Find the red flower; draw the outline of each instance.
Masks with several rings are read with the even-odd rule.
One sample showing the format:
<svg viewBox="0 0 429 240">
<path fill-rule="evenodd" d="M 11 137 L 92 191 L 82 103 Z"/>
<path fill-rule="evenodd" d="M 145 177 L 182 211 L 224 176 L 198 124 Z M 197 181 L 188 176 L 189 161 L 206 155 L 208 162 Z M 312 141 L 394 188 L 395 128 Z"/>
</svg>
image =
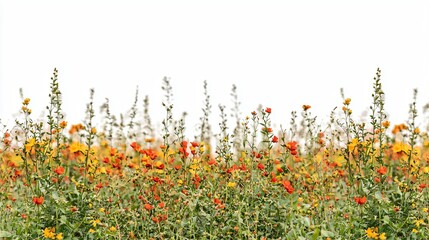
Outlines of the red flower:
<svg viewBox="0 0 429 240">
<path fill-rule="evenodd" d="M 367 200 L 366 196 L 362 197 L 354 197 L 355 202 L 360 205 L 361 205 L 365 204 Z"/>
<path fill-rule="evenodd" d="M 273 136 L 272 141 L 273 143 L 277 143 L 279 139 L 277 136 Z"/>
<path fill-rule="evenodd" d="M 258 163 L 257 168 L 261 170 L 264 170 L 265 166 L 261 163 Z"/>
<path fill-rule="evenodd" d="M 39 205 L 43 204 L 44 200 L 43 196 L 39 196 L 41 197 L 33 197 L 32 201 L 33 201 L 34 204 Z"/>
<path fill-rule="evenodd" d="M 56 174 L 61 175 L 65 172 L 65 170 L 62 166 L 58 166 L 54 171 Z"/>
<path fill-rule="evenodd" d="M 298 154 L 298 150 L 297 143 L 296 141 L 290 141 L 292 142 L 288 142 L 286 145 L 286 146 L 290 152 L 292 156 L 293 154 L 294 156 Z"/>
<path fill-rule="evenodd" d="M 382 166 L 376 171 L 381 175 L 383 175 L 387 173 L 387 168 L 388 167 Z"/>
<path fill-rule="evenodd" d="M 220 199 L 216 198 L 213 199 L 215 200 L 213 200 L 215 204 L 222 204 L 222 201 Z"/>
<path fill-rule="evenodd" d="M 303 105 L 302 107 L 304 111 L 306 111 L 312 107 L 309 105 Z"/>
<path fill-rule="evenodd" d="M 294 189 L 290 182 L 286 180 L 284 180 L 281 182 L 286 191 L 290 194 L 292 194 L 294 191 Z"/>
<path fill-rule="evenodd" d="M 141 146 L 136 142 L 132 142 L 130 145 L 134 150 L 138 152 L 139 151 L 140 151 Z"/>
<path fill-rule="evenodd" d="M 144 208 L 149 211 L 153 209 L 153 206 L 147 203 L 145 205 L 144 203 Z"/>
<path fill-rule="evenodd" d="M 207 162 L 209 166 L 210 165 L 217 165 L 217 163 L 215 159 L 213 158 L 212 158 Z"/>
<path fill-rule="evenodd" d="M 270 114 L 271 112 L 271 108 L 268 108 L 268 106 L 265 110 L 266 113 Z"/>
</svg>

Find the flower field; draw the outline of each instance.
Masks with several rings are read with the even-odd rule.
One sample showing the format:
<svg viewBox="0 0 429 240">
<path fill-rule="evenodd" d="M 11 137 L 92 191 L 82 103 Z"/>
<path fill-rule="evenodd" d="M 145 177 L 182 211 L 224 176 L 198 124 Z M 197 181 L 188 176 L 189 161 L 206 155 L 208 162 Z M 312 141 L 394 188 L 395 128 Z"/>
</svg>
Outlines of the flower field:
<svg viewBox="0 0 429 240">
<path fill-rule="evenodd" d="M 385 112 L 380 69 L 375 73 L 369 117 L 365 122 L 355 120 L 352 110 L 353 101 L 346 97 L 339 100 L 341 107 L 332 111 L 327 125 L 320 126 L 311 112 L 311 106 L 305 105 L 297 112 L 293 111 L 289 122 L 279 129 L 274 129 L 270 116 L 277 110 L 264 106 L 244 116 L 233 115 L 231 120 L 225 106 L 219 105 L 220 118 L 219 133 L 213 133 L 210 121 L 212 109 L 206 83 L 204 87 L 205 97 L 197 137 L 185 136 L 186 123 L 184 115 L 178 118 L 172 114 L 171 87 L 167 78 L 163 82 L 165 97 L 161 110 L 166 113 L 160 129 L 155 129 L 148 110 L 149 100 L 144 98 L 143 110 L 138 109 L 136 102 L 127 113 L 118 118 L 110 114 L 108 99 L 99 112 L 93 105 L 93 89 L 87 107 L 85 120 L 81 123 L 70 123 L 64 118 L 58 72 L 54 69 L 46 116 L 42 121 L 32 119 L 31 99 L 22 97 L 22 107 L 13 127 L 0 129 L 0 239 L 315 239 L 427 239 L 429 235 L 429 126 L 418 125 L 415 118 L 426 113 L 416 108 L 416 91 L 410 105 L 408 122 L 395 124 L 390 123 Z M 239 112 L 239 103 L 233 87 L 234 105 L 235 112 Z M 95 111 L 100 113 L 101 122 L 95 122 Z"/>
</svg>

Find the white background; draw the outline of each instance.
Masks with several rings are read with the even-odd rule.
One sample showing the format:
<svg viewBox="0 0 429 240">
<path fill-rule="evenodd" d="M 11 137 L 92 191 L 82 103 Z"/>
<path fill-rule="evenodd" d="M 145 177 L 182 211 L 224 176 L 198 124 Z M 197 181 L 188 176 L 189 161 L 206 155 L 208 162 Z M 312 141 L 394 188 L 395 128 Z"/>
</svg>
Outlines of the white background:
<svg viewBox="0 0 429 240">
<path fill-rule="evenodd" d="M 429 1 L 420 0 L 396 1 L 391 0 L 345 1 L 203 1 L 162 1 L 45 1 L 0 0 L 0 118 L 3 123 L 13 123 L 14 115 L 20 108 L 19 88 L 23 88 L 24 96 L 31 98 L 34 119 L 40 116 L 48 103 L 50 78 L 55 67 L 59 69 L 59 81 L 63 96 L 63 108 L 70 124 L 84 120 L 86 104 L 89 100 L 89 88 L 95 88 L 96 114 L 104 98 L 109 98 L 113 114 L 125 113 L 132 105 L 136 88 L 139 85 L 140 109 L 144 95 L 149 95 L 152 119 L 158 123 L 164 114 L 161 104 L 164 94 L 161 89 L 163 76 L 169 77 L 173 88 L 174 116 L 177 120 L 183 111 L 188 111 L 187 130 L 193 130 L 202 114 L 203 100 L 203 81 L 207 80 L 212 106 L 212 122 L 217 125 L 218 103 L 232 107 L 230 95 L 232 84 L 236 84 L 243 118 L 260 105 L 273 108 L 272 119 L 276 126 L 289 124 L 291 110 L 301 110 L 302 104 L 308 104 L 321 123 L 329 121 L 329 112 L 336 106 L 341 107 L 340 88 L 344 88 L 346 97 L 352 98 L 351 106 L 357 119 L 370 106 L 373 80 L 377 67 L 382 69 L 382 82 L 386 97 L 386 108 L 392 123 L 404 122 L 408 117 L 408 105 L 412 102 L 412 89 L 419 88 L 418 109 L 420 114 L 423 105 L 429 102 Z"/>
</svg>

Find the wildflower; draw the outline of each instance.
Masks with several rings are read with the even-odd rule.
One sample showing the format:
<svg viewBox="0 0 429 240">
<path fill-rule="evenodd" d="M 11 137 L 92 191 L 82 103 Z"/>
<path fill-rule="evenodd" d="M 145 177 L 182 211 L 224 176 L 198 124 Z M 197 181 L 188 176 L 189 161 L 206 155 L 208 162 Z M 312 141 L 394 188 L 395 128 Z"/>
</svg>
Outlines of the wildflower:
<svg viewBox="0 0 429 240">
<path fill-rule="evenodd" d="M 366 231 L 367 237 L 370 238 L 374 239 L 378 239 L 379 236 L 377 232 L 378 232 L 378 228 L 368 228 Z"/>
<path fill-rule="evenodd" d="M 30 102 L 30 98 L 25 98 L 22 104 L 24 105 L 28 105 Z"/>
<path fill-rule="evenodd" d="M 45 228 L 43 231 L 43 236 L 48 239 L 55 239 L 55 228 L 53 227 L 51 228 Z"/>
<path fill-rule="evenodd" d="M 367 202 L 366 196 L 362 197 L 356 197 L 355 195 L 354 199 L 355 201 L 358 205 L 362 205 L 366 203 L 366 200 Z"/>
<path fill-rule="evenodd" d="M 412 233 L 418 233 L 418 230 L 414 229 L 412 229 Z"/>
<path fill-rule="evenodd" d="M 222 204 L 222 201 L 220 199 L 216 198 L 213 199 L 215 200 L 213 200 L 215 204 Z"/>
<path fill-rule="evenodd" d="M 217 165 L 217 163 L 215 159 L 213 158 L 212 158 L 206 163 L 209 165 Z"/>
<path fill-rule="evenodd" d="M 345 99 L 343 104 L 345 105 L 349 105 L 351 101 L 351 99 L 349 98 L 347 98 Z"/>
<path fill-rule="evenodd" d="M 154 164 L 157 169 L 161 170 L 165 168 L 164 162 L 163 164 L 161 161 L 156 161 L 155 164 Z"/>
<path fill-rule="evenodd" d="M 257 168 L 260 170 L 264 170 L 265 166 L 261 163 L 258 163 Z"/>
<path fill-rule="evenodd" d="M 115 232 L 117 230 L 116 227 L 113 226 L 108 229 L 112 232 Z"/>
<path fill-rule="evenodd" d="M 292 142 L 288 142 L 286 145 L 286 146 L 290 152 L 292 156 L 293 155 L 294 156 L 298 154 L 297 149 L 298 151 L 297 142 L 295 141 L 290 141 Z"/>
<path fill-rule="evenodd" d="M 61 175 L 64 174 L 65 170 L 62 166 L 58 166 L 54 171 L 57 175 Z"/>
<path fill-rule="evenodd" d="M 63 129 L 67 127 L 67 122 L 65 121 L 61 121 L 59 125 L 59 127 Z"/>
<path fill-rule="evenodd" d="M 236 184 L 235 182 L 228 182 L 227 187 L 233 188 L 237 185 Z"/>
<path fill-rule="evenodd" d="M 25 144 L 25 148 L 26 152 L 30 152 L 30 151 L 35 144 L 35 142 L 36 142 L 34 138 L 31 138 L 27 140 L 29 141 Z"/>
<path fill-rule="evenodd" d="M 264 128 L 263 127 L 262 132 L 268 133 L 271 133 L 273 131 L 272 128 Z"/>
<path fill-rule="evenodd" d="M 414 129 L 414 134 L 418 134 L 416 135 L 420 134 L 420 129 L 418 127 Z"/>
<path fill-rule="evenodd" d="M 92 128 L 91 129 L 91 134 L 96 134 L 97 132 L 96 128 L 94 127 Z"/>
<path fill-rule="evenodd" d="M 271 112 L 271 108 L 268 108 L 268 106 L 265 110 L 266 113 L 270 114 Z"/>
<path fill-rule="evenodd" d="M 273 143 L 277 143 L 279 139 L 278 138 L 277 136 L 273 136 L 272 141 Z"/>
<path fill-rule="evenodd" d="M 386 120 L 387 121 L 383 121 L 382 124 L 382 125 L 384 128 L 388 128 L 390 126 L 390 122 Z"/>
<path fill-rule="evenodd" d="M 379 236 L 379 239 L 381 240 L 385 240 L 386 238 L 386 234 L 385 233 L 381 233 Z"/>
<path fill-rule="evenodd" d="M 149 211 L 153 209 L 153 206 L 147 203 L 145 205 L 144 203 L 144 208 Z"/>
<path fill-rule="evenodd" d="M 138 152 L 139 151 L 140 151 L 141 146 L 136 142 L 132 142 L 130 145 L 134 150 Z"/>
<path fill-rule="evenodd" d="M 92 220 L 90 221 L 94 228 L 95 226 L 96 228 L 97 224 L 100 224 L 101 222 L 101 220 L 97 219 L 96 220 Z"/>
<path fill-rule="evenodd" d="M 286 191 L 290 194 L 292 194 L 294 191 L 294 189 L 290 182 L 286 180 L 284 180 L 281 182 Z"/>
<path fill-rule="evenodd" d="M 387 167 L 383 166 L 381 166 L 378 170 L 377 168 L 377 173 L 380 173 L 378 174 L 383 175 L 387 173 Z"/>
<path fill-rule="evenodd" d="M 39 196 L 41 197 L 33 197 L 32 201 L 33 201 L 34 204 L 39 205 L 43 204 L 44 200 L 43 196 Z"/>
<path fill-rule="evenodd" d="M 420 227 L 420 225 L 424 225 L 425 223 L 423 219 L 418 219 L 420 220 L 415 220 L 415 225 L 418 227 Z"/>
<path fill-rule="evenodd" d="M 90 228 L 88 232 L 90 233 L 94 233 L 96 231 L 94 229 Z"/>
<path fill-rule="evenodd" d="M 304 111 L 306 111 L 312 107 L 309 105 L 303 105 L 302 107 Z"/>
</svg>

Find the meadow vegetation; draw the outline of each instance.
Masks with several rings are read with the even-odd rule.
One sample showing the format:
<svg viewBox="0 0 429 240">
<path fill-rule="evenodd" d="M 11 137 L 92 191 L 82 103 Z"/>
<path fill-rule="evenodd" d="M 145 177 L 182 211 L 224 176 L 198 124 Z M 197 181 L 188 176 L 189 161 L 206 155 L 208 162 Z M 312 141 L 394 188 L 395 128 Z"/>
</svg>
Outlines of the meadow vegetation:
<svg viewBox="0 0 429 240">
<path fill-rule="evenodd" d="M 332 111 L 327 125 L 321 126 L 311 112 L 311 106 L 303 104 L 302 109 L 291 113 L 290 122 L 277 129 L 273 128 L 270 116 L 277 110 L 265 105 L 245 116 L 238 116 L 240 105 L 235 85 L 232 89 L 232 118 L 224 105 L 219 105 L 220 119 L 219 132 L 214 133 L 209 121 L 213 111 L 206 81 L 204 85 L 201 116 L 196 136 L 185 136 L 186 118 L 173 116 L 172 89 L 168 79 L 163 80 L 164 101 L 160 110 L 166 112 L 160 129 L 155 129 L 149 111 L 149 97 L 144 98 L 141 110 L 138 93 L 129 111 L 118 117 L 110 114 L 108 98 L 100 109 L 100 122 L 93 122 L 97 109 L 93 106 L 94 90 L 90 91 L 85 120 L 81 123 L 68 123 L 64 116 L 58 73 L 56 68 L 51 79 L 49 99 L 45 118 L 39 121 L 32 118 L 31 99 L 22 97 L 22 107 L 13 127 L 0 129 L 0 239 L 281 239 L 425 239 L 429 234 L 429 126 L 416 124 L 417 114 L 426 115 L 426 108 L 419 112 L 416 106 L 417 89 L 410 104 L 408 122 L 391 125 L 384 108 L 384 94 L 381 82 L 381 71 L 377 69 L 373 82 L 372 99 L 368 120 L 356 121 L 352 111 L 353 101 L 345 96 L 338 101 L 342 106 Z"/>
</svg>

